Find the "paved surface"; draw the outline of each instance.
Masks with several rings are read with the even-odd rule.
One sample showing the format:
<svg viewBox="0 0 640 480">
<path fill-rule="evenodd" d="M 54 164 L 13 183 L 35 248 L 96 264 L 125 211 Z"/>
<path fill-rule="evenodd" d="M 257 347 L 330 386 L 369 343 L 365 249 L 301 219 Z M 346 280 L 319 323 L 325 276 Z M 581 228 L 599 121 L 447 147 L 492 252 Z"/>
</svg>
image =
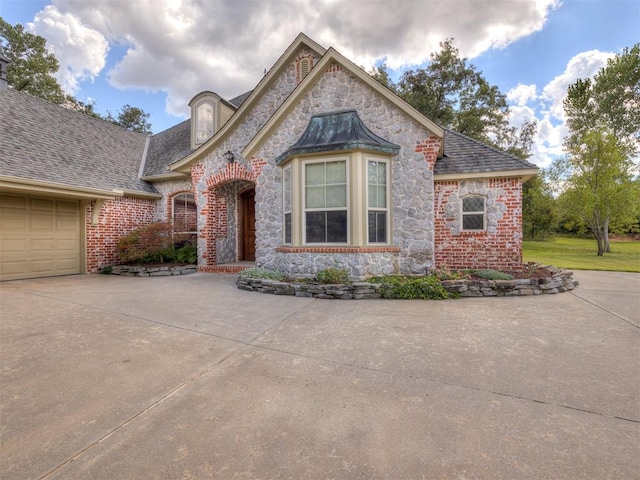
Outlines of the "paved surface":
<svg viewBox="0 0 640 480">
<path fill-rule="evenodd" d="M 338 301 L 272 296 L 236 290 L 233 275 L 198 274 L 181 277 L 133 278 L 109 276 L 77 276 L 0 283 L 1 426 L 0 469 L 1 479 L 224 479 L 228 478 L 551 479 L 637 479 L 640 467 L 640 274 L 575 272 L 581 286 L 571 293 L 542 297 L 464 299 L 456 301 Z"/>
</svg>

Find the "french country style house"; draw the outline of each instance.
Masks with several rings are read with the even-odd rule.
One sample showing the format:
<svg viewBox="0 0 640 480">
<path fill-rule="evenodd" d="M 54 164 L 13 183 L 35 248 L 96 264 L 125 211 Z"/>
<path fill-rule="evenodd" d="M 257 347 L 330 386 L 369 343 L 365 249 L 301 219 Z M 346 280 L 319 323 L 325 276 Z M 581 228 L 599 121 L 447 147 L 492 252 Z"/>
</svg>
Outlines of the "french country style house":
<svg viewBox="0 0 640 480">
<path fill-rule="evenodd" d="M 433 123 L 333 48 L 326 49 L 301 33 L 251 92 L 227 101 L 210 90 L 199 93 L 190 101 L 191 118 L 154 136 L 145 136 L 9 89 L 6 83 L 6 62 L 0 62 L 0 278 L 4 280 L 94 272 L 116 262 L 117 240 L 137 228 L 154 221 L 172 221 L 176 232 L 191 233 L 197 237 L 199 271 L 234 271 L 234 262 L 246 261 L 294 275 L 310 275 L 329 266 L 345 267 L 353 278 L 389 273 L 420 274 L 434 267 L 515 269 L 522 264 L 522 184 L 537 173 L 536 166 Z"/>
</svg>

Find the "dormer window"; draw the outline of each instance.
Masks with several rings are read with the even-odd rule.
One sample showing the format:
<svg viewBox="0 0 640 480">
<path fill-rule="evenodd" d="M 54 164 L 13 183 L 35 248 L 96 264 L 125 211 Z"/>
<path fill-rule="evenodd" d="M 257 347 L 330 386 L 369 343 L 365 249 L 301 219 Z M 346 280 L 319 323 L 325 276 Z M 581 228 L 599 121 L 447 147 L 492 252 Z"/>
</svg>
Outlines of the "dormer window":
<svg viewBox="0 0 640 480">
<path fill-rule="evenodd" d="M 215 132 L 214 119 L 214 107 L 212 102 L 203 102 L 196 108 L 195 115 L 195 144 L 202 144 L 212 137 Z"/>
</svg>

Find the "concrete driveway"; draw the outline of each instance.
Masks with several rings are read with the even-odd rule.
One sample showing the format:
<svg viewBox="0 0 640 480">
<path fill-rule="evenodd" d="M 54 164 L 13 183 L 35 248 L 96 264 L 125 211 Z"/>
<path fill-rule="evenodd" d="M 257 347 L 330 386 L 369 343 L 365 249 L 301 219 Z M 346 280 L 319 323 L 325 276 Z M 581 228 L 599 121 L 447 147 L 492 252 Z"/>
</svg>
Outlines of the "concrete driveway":
<svg viewBox="0 0 640 480">
<path fill-rule="evenodd" d="M 133 278 L 109 276 L 76 276 L 0 283 L 1 426 L 0 471 L 1 479 L 213 479 L 239 478 L 540 479 L 638 479 L 640 461 L 640 274 L 575 272 L 581 286 L 573 292 L 542 297 L 487 298 L 446 301 L 343 301 L 271 296 L 237 290 L 232 275 L 198 274 L 180 277 Z"/>
</svg>

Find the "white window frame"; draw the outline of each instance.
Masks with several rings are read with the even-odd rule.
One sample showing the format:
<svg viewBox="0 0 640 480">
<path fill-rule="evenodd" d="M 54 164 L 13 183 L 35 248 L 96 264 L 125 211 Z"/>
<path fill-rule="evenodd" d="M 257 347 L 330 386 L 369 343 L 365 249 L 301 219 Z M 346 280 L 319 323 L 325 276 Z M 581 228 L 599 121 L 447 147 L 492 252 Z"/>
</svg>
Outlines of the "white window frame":
<svg viewBox="0 0 640 480">
<path fill-rule="evenodd" d="M 487 201 L 486 196 L 482 195 L 474 194 L 464 196 L 460 201 L 461 223 L 461 231 L 470 232 L 479 232 L 486 231 L 487 221 L 486 209 L 487 205 L 486 206 Z M 464 228 L 464 222 L 465 216 L 476 215 L 482 214 L 483 223 L 482 228 L 470 229 Z M 467 211 L 464 210 L 464 200 L 471 198 L 478 198 L 482 199 L 483 203 L 483 210 Z"/>
<path fill-rule="evenodd" d="M 324 245 L 350 245 L 351 239 L 351 218 L 352 214 L 350 204 L 350 158 L 346 156 L 341 157 L 325 157 L 314 159 L 302 160 L 301 164 L 302 168 L 301 191 L 301 209 L 302 241 L 303 245 L 315 245 L 319 246 Z M 307 208 L 306 203 L 306 165 L 310 164 L 319 163 L 328 164 L 326 163 L 345 162 L 346 184 L 345 183 L 346 193 L 346 206 L 338 208 Z M 345 242 L 307 242 L 307 233 L 306 216 L 307 212 L 326 212 L 328 211 L 346 211 L 347 217 L 346 225 L 347 233 Z"/>
<path fill-rule="evenodd" d="M 390 159 L 386 158 L 385 159 L 376 157 L 366 156 L 365 159 L 365 192 L 366 198 L 365 221 L 366 228 L 365 235 L 367 245 L 389 245 L 390 229 L 390 172 L 391 164 Z M 385 173 L 386 178 L 385 191 L 385 208 L 375 207 L 371 207 L 369 204 L 369 166 L 371 162 L 382 163 L 386 164 Z M 382 242 L 369 242 L 369 211 L 380 212 L 385 212 L 385 240 Z"/>
</svg>

